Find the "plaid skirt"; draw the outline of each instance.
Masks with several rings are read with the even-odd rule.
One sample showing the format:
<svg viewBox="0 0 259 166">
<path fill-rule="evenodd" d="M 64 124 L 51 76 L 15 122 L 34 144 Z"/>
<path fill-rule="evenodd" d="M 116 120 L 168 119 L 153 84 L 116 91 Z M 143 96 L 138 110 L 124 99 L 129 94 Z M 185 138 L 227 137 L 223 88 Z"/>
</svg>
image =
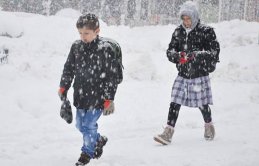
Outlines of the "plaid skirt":
<svg viewBox="0 0 259 166">
<path fill-rule="evenodd" d="M 180 76 L 177 76 L 172 89 L 171 98 L 171 102 L 190 107 L 200 107 L 204 105 L 213 104 L 211 87 L 210 83 L 210 79 L 209 76 L 205 76 L 193 79 L 186 79 Z"/>
</svg>

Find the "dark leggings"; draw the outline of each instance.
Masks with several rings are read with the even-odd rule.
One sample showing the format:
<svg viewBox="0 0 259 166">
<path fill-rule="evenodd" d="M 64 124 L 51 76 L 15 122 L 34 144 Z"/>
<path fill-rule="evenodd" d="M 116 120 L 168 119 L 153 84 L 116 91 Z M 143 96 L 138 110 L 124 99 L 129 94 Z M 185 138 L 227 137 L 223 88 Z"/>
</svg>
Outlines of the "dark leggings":
<svg viewBox="0 0 259 166">
<path fill-rule="evenodd" d="M 171 126 L 175 127 L 175 126 L 178 116 L 181 106 L 182 105 L 178 104 L 172 102 L 170 105 L 168 116 L 168 119 L 167 124 Z M 207 123 L 208 123 L 212 121 L 211 114 L 211 110 L 209 106 L 210 105 L 205 105 L 201 107 L 199 107 L 199 108 L 203 116 L 203 118 L 206 124 Z"/>
</svg>

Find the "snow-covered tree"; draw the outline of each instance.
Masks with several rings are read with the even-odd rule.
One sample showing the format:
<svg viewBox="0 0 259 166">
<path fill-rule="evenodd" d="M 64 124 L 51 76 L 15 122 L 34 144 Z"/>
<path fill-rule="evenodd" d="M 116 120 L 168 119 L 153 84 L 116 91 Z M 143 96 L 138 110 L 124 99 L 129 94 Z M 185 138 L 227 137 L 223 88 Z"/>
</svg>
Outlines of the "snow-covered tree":
<svg viewBox="0 0 259 166">
<path fill-rule="evenodd" d="M 87 0 L 81 0 L 80 5 L 80 9 L 81 13 L 85 14 L 88 13 L 93 13 L 97 15 L 101 14 L 100 13 L 101 7 L 101 1 L 99 0 L 91 0 L 85 1 Z"/>
<path fill-rule="evenodd" d="M 219 0 L 202 0 L 198 1 L 199 3 L 199 8 L 200 14 L 202 21 L 207 23 L 210 22 L 217 22 L 218 20 L 219 4 Z"/>
<path fill-rule="evenodd" d="M 127 11 L 126 15 L 125 20 L 126 25 L 134 25 L 134 16 L 136 13 L 136 0 L 128 0 L 127 2 L 126 13 Z"/>
<path fill-rule="evenodd" d="M 0 0 L 0 6 L 3 11 L 10 11 L 27 12 L 48 15 L 54 15 L 60 10 L 66 8 L 72 8 L 78 10 L 82 13 L 93 13 L 97 15 L 109 25 L 117 25 L 124 24 L 134 26 L 160 24 L 167 24 L 171 23 L 175 24 L 179 23 L 179 19 L 178 15 L 180 6 L 188 0 Z M 235 19 L 244 19 L 250 21 L 259 21 L 259 0 L 192 0 L 198 4 L 202 21 L 207 23 Z"/>
<path fill-rule="evenodd" d="M 102 17 L 101 17 L 107 24 L 120 25 L 121 21 L 122 10 L 123 8 L 124 2 L 120 0 L 104 0 L 103 6 L 102 9 L 102 14 L 101 12 Z"/>
</svg>

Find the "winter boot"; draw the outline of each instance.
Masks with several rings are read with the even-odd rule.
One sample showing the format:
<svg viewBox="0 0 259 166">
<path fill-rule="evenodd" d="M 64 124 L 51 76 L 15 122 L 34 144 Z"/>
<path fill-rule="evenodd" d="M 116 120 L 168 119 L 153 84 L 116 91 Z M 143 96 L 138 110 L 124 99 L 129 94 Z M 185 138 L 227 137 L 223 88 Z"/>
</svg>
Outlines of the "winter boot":
<svg viewBox="0 0 259 166">
<path fill-rule="evenodd" d="M 82 151 L 80 158 L 79 157 L 77 164 L 76 162 L 75 166 L 84 166 L 89 163 L 91 158 L 90 157 L 89 155 L 83 152 Z"/>
<path fill-rule="evenodd" d="M 205 123 L 204 128 L 205 126 L 205 130 L 204 135 L 205 140 L 213 140 L 215 135 L 215 130 L 214 126 L 212 122 L 208 123 Z"/>
<path fill-rule="evenodd" d="M 106 144 L 108 140 L 108 138 L 104 136 L 100 136 L 100 138 L 97 142 L 97 144 L 95 150 L 94 158 L 99 159 L 101 156 L 103 152 L 103 148 Z"/>
<path fill-rule="evenodd" d="M 160 143 L 164 145 L 167 145 L 171 143 L 171 140 L 174 133 L 174 128 L 172 126 L 168 126 L 165 128 L 163 133 L 156 136 L 154 138 L 155 141 Z"/>
</svg>

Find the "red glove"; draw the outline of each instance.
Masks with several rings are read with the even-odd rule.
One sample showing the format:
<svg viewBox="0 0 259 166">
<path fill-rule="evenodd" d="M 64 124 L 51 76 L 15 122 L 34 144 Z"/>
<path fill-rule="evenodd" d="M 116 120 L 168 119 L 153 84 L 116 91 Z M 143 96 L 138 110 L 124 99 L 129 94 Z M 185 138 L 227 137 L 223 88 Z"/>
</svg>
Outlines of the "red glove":
<svg viewBox="0 0 259 166">
<path fill-rule="evenodd" d="M 65 88 L 61 87 L 60 86 L 59 93 L 63 94 L 65 92 Z"/>
<path fill-rule="evenodd" d="M 195 58 L 195 54 L 193 53 L 186 54 L 185 52 L 181 52 L 180 55 L 180 62 L 179 60 L 180 64 L 184 64 L 194 59 Z"/>
<path fill-rule="evenodd" d="M 61 100 L 64 101 L 67 97 L 67 92 L 65 88 L 64 87 L 60 87 L 58 91 L 58 94 Z"/>
<path fill-rule="evenodd" d="M 104 102 L 104 106 L 103 115 L 109 115 L 113 113 L 114 113 L 115 107 L 114 106 L 114 102 L 111 100 L 105 100 Z"/>
<path fill-rule="evenodd" d="M 111 100 L 105 100 L 104 103 L 104 109 L 106 109 L 110 106 L 111 102 Z"/>
<path fill-rule="evenodd" d="M 180 62 L 179 60 L 180 64 L 184 64 L 188 62 L 187 55 L 185 52 L 181 52 L 180 55 Z"/>
<path fill-rule="evenodd" d="M 195 59 L 195 53 L 192 52 L 188 54 L 187 57 L 188 57 L 187 60 L 190 61 Z"/>
</svg>

